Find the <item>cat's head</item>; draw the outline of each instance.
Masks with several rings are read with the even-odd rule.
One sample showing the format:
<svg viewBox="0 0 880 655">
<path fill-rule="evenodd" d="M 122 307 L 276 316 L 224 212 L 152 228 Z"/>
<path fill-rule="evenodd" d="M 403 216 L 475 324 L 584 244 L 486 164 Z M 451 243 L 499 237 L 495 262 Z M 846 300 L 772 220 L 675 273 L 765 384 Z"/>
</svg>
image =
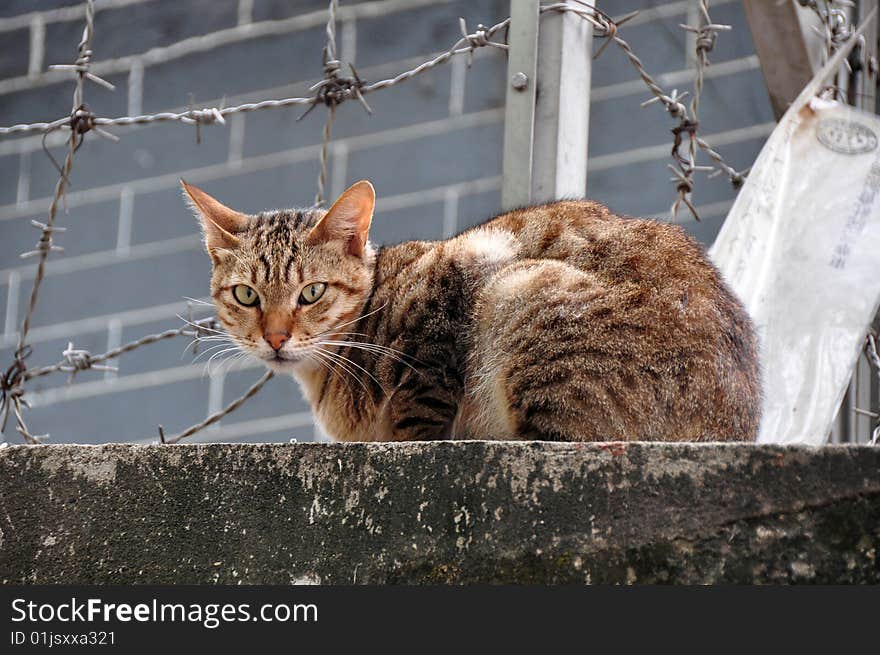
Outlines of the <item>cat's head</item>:
<svg viewBox="0 0 880 655">
<path fill-rule="evenodd" d="M 375 201 L 375 191 L 368 181 L 358 182 L 345 191 L 329 209 L 279 210 L 247 215 L 228 208 L 198 188 L 181 181 L 186 196 L 201 224 L 207 251 L 213 262 L 211 292 L 219 321 L 242 349 L 278 372 L 292 372 L 303 362 L 316 362 L 321 344 L 353 329 L 351 323 L 358 318 L 371 291 L 375 253 L 367 239 Z"/>
</svg>

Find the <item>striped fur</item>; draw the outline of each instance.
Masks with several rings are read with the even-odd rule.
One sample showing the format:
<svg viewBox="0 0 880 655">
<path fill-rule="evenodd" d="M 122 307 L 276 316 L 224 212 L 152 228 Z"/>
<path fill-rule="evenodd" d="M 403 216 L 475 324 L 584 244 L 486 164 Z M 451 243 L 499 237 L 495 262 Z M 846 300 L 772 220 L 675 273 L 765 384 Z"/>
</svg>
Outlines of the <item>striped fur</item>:
<svg viewBox="0 0 880 655">
<path fill-rule="evenodd" d="M 375 252 L 368 244 L 354 256 L 346 245 L 352 234 L 314 244 L 315 227 L 326 215 L 321 211 L 273 211 L 232 221 L 238 245 L 214 256 L 212 291 L 220 319 L 242 348 L 277 370 L 295 375 L 323 428 L 338 440 L 488 439 L 718 441 L 754 439 L 759 419 L 760 393 L 756 345 L 749 318 L 696 243 L 677 225 L 615 216 L 604 206 L 588 201 L 563 201 L 509 212 L 446 241 L 405 243 Z M 228 290 L 242 281 L 260 292 L 260 308 L 241 307 Z M 263 337 L 269 323 L 290 331 L 280 361 Z M 316 281 L 328 283 L 326 294 L 312 306 L 296 302 L 302 287 Z"/>
</svg>

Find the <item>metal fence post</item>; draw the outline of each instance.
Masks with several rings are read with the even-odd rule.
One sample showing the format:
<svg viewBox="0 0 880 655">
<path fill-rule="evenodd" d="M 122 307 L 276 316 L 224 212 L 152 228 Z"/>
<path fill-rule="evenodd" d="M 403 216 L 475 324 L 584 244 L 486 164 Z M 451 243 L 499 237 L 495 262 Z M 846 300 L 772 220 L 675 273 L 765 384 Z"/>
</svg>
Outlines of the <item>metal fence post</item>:
<svg viewBox="0 0 880 655">
<path fill-rule="evenodd" d="M 503 158 L 502 206 L 505 210 L 530 204 L 532 177 L 532 153 L 535 111 L 537 58 L 538 50 L 539 0 L 511 0 L 508 59 Z"/>
<path fill-rule="evenodd" d="M 546 12 L 539 20 L 539 2 L 530 0 L 516 0 L 511 6 L 510 46 L 508 64 L 508 85 L 506 101 L 502 196 L 502 205 L 505 209 L 562 198 L 583 197 L 586 190 L 591 62 L 592 25 L 574 12 Z M 584 5 L 568 0 L 574 8 L 583 11 Z"/>
<path fill-rule="evenodd" d="M 586 191 L 588 146 L 589 108 L 592 55 L 592 25 L 572 12 L 550 12 L 541 19 L 538 40 L 538 71 L 532 171 L 532 203 L 538 203 L 564 198 L 582 198 Z"/>
</svg>

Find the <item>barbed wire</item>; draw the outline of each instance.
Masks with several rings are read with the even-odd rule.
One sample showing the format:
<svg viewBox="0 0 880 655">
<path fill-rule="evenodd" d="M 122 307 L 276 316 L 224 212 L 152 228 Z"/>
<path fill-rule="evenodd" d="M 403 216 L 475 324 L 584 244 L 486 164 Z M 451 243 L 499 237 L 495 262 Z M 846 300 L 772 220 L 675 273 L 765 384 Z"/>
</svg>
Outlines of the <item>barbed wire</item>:
<svg viewBox="0 0 880 655">
<path fill-rule="evenodd" d="M 851 38 L 855 30 L 850 22 L 845 8 L 855 9 L 855 3 L 848 0 L 797 0 L 799 5 L 812 11 L 819 18 L 822 28 L 812 28 L 823 41 L 823 63 L 829 59 L 841 46 Z"/>
<path fill-rule="evenodd" d="M 396 86 L 447 62 L 454 57 L 464 55 L 471 57 L 476 49 L 487 47 L 506 50 L 507 44 L 492 39 L 510 26 L 510 18 L 505 19 L 490 27 L 479 25 L 471 33 L 461 21 L 462 36 L 450 49 L 414 67 L 389 78 L 370 83 L 361 80 L 352 64 L 348 64 L 352 75 L 341 75 L 341 62 L 336 58 L 335 35 L 335 13 L 339 2 L 331 0 L 326 31 L 331 52 L 324 48 L 322 79 L 310 88 L 311 95 L 259 101 L 228 107 L 208 107 L 183 111 L 111 118 L 90 117 L 95 128 L 119 127 L 165 122 L 179 122 L 197 127 L 225 122 L 226 117 L 240 113 L 297 106 L 309 106 L 302 118 L 320 103 L 326 105 L 328 110 L 321 150 L 319 186 L 315 201 L 316 206 L 323 201 L 323 187 L 326 182 L 327 147 L 336 110 L 339 104 L 350 99 L 357 99 L 367 112 L 372 112 L 364 98 L 366 94 Z M 742 185 L 747 171 L 738 171 L 728 164 L 719 152 L 697 134 L 698 125 L 681 101 L 687 94 L 669 93 L 649 74 L 641 60 L 618 32 L 619 27 L 639 14 L 634 12 L 616 20 L 586 2 L 575 0 L 580 6 L 559 2 L 542 6 L 540 12 L 572 13 L 591 23 L 595 37 L 608 39 L 594 56 L 599 57 L 611 42 L 620 47 L 653 96 L 643 107 L 658 101 L 680 124 L 672 131 L 678 144 L 673 146 L 673 158 L 677 161 L 681 135 L 687 132 L 694 147 L 704 151 L 712 160 L 717 168 L 679 166 L 675 180 L 679 198 L 675 207 L 685 201 L 695 218 L 700 219 L 690 198 L 694 186 L 692 173 L 699 170 L 727 175 L 736 189 Z M 689 28 L 698 31 L 697 46 L 699 51 L 696 74 L 701 92 L 704 72 L 708 64 L 707 54 L 714 46 L 717 31 L 730 28 L 707 23 L 703 26 Z M 45 132 L 69 127 L 69 119 L 65 117 L 53 121 L 0 127 L 0 136 Z M 708 13 L 708 0 L 700 1 Z"/>
<path fill-rule="evenodd" d="M 340 96 L 346 89 L 345 83 L 339 72 L 341 65 L 336 53 L 336 11 L 338 7 L 338 0 L 329 0 L 328 19 L 326 30 L 326 44 L 322 52 L 323 79 L 309 89 L 316 93 L 315 102 L 296 120 L 302 120 L 321 100 L 328 108 L 322 135 L 322 143 L 319 158 L 319 174 L 314 206 L 319 207 L 323 205 L 328 163 L 328 148 L 337 105 L 342 101 Z M 355 84 L 349 87 L 355 91 L 357 97 L 364 106 L 367 112 L 371 114 L 371 110 L 364 100 L 359 88 L 362 84 L 353 67 L 351 67 Z"/>
<path fill-rule="evenodd" d="M 194 341 L 194 355 L 199 341 L 204 337 L 220 333 L 219 324 L 214 316 L 198 320 L 185 320 L 185 324 L 181 327 L 147 335 L 98 355 L 92 355 L 89 351 L 74 349 L 72 342 L 62 354 L 62 360 L 54 364 L 25 371 L 22 380 L 27 381 L 56 372 L 70 372 L 72 379 L 76 373 L 87 370 L 115 370 L 114 367 L 98 367 L 102 363 L 119 357 L 138 348 L 168 339 L 183 336 L 191 337 Z"/>
<path fill-rule="evenodd" d="M 274 372 L 268 369 L 261 378 L 256 382 L 242 395 L 220 410 L 210 415 L 202 421 L 188 428 L 174 437 L 168 438 L 164 437 L 164 430 L 160 425 L 159 430 L 161 442 L 167 444 L 174 444 L 217 422 L 230 413 L 237 409 L 253 396 L 259 392 L 268 381 L 274 377 Z"/>
<path fill-rule="evenodd" d="M 67 152 L 48 212 L 48 218 L 44 224 L 33 220 L 33 225 L 42 231 L 35 250 L 24 253 L 23 257 L 38 256 L 38 262 L 25 315 L 22 321 L 13 363 L 0 381 L 0 411 L 2 415 L 0 430 L 4 432 L 11 408 L 15 416 L 17 429 L 27 443 L 40 443 L 42 439 L 29 431 L 22 415 L 22 405 L 29 407 L 24 397 L 23 385 L 27 368 L 25 361 L 32 352 L 26 341 L 45 271 L 45 266 L 48 255 L 61 249 L 53 244 L 52 234 L 60 230 L 54 226 L 58 207 L 68 183 L 74 156 L 82 142 L 85 134 L 94 127 L 90 122 L 90 115 L 84 102 L 84 84 L 87 79 L 113 89 L 112 85 L 91 73 L 89 69 L 92 53 L 92 40 L 94 33 L 94 0 L 86 0 L 86 24 L 77 48 L 78 56 L 73 64 L 56 66 L 55 70 L 69 70 L 75 73 L 75 84 L 71 114 L 69 124 L 70 133 Z"/>
<path fill-rule="evenodd" d="M 112 85 L 90 71 L 94 30 L 94 0 L 86 0 L 84 31 L 74 63 L 49 67 L 53 70 L 72 71 L 76 77 L 71 115 L 51 121 L 0 127 L 0 137 L 42 132 L 44 138 L 57 130 L 69 130 L 67 155 L 62 165 L 55 164 L 59 178 L 45 223 L 33 222 L 42 232 L 36 248 L 23 256 L 39 256 L 29 303 L 22 323 L 13 362 L 0 379 L 0 431 L 4 430 L 10 413 L 15 417 L 17 429 L 27 443 L 39 443 L 46 437 L 31 434 L 24 420 L 22 407 L 30 407 L 24 396 L 26 382 L 54 373 L 68 373 L 71 380 L 84 370 L 116 370 L 105 363 L 143 346 L 181 336 L 190 336 L 197 348 L 199 340 L 220 330 L 214 318 L 184 321 L 184 326 L 145 336 L 96 356 L 69 343 L 58 363 L 28 370 L 26 362 L 32 351 L 26 342 L 49 253 L 62 250 L 52 242 L 52 235 L 64 229 L 54 225 L 59 202 L 64 200 L 75 154 L 89 131 L 111 140 L 119 138 L 105 129 L 164 122 L 176 122 L 196 126 L 196 140 L 200 140 L 200 126 L 226 122 L 226 117 L 240 113 L 297 106 L 307 106 L 301 118 L 322 103 L 328 109 L 322 134 L 315 205 L 323 204 L 326 184 L 329 146 L 336 109 L 344 101 L 355 99 L 371 114 L 364 95 L 398 85 L 464 54 L 470 62 L 475 50 L 482 48 L 508 49 L 507 43 L 494 39 L 511 24 L 508 18 L 490 27 L 479 25 L 471 32 L 463 19 L 459 20 L 462 36 L 446 51 L 396 76 L 370 83 L 361 79 L 353 65 L 349 63 L 350 75 L 343 75 L 336 45 L 336 16 L 339 0 L 329 0 L 321 80 L 309 88 L 310 95 L 245 103 L 230 107 L 191 107 L 186 111 L 106 118 L 94 115 L 82 99 L 85 80 L 113 89 Z M 681 102 L 686 94 L 669 93 L 650 75 L 627 41 L 618 34 L 618 27 L 634 17 L 638 11 L 615 20 L 586 2 L 574 0 L 579 6 L 562 2 L 541 6 L 540 13 L 569 12 L 591 23 L 595 37 L 608 39 L 594 55 L 598 58 L 611 42 L 619 46 L 653 96 L 644 106 L 658 101 L 679 124 L 674 130 L 673 156 L 676 186 L 679 196 L 672 213 L 683 203 L 699 218 L 690 197 L 694 188 L 693 173 L 714 168 L 695 164 L 698 149 L 704 151 L 716 163 L 716 174 L 727 174 L 736 187 L 742 183 L 746 172 L 738 172 L 698 134 L 698 112 L 704 72 L 718 32 L 730 27 L 711 23 L 708 13 L 708 0 L 701 0 L 701 24 L 684 28 L 696 34 L 697 51 L 695 87 L 690 110 Z M 258 392 L 274 376 L 268 371 L 238 399 L 172 438 L 166 438 L 163 427 L 158 428 L 161 443 L 175 443 L 222 419 Z M 690 137 L 687 157 L 679 153 L 683 133 Z"/>
<path fill-rule="evenodd" d="M 719 31 L 728 31 L 732 26 L 712 23 L 709 13 L 708 0 L 700 0 L 698 5 L 699 14 L 697 26 L 680 24 L 681 28 L 695 35 L 695 77 L 689 115 L 680 116 L 680 123 L 672 131 L 675 138 L 673 145 L 672 155 L 676 165 L 669 164 L 674 176 L 671 181 L 675 183 L 678 196 L 671 209 L 671 217 L 675 220 L 681 204 L 685 204 L 696 218 L 698 213 L 691 200 L 694 187 L 694 174 L 699 171 L 712 172 L 712 166 L 699 166 L 696 162 L 698 148 L 697 131 L 699 127 L 699 106 L 703 88 L 705 70 L 709 65 L 708 55 L 714 48 Z M 687 157 L 683 157 L 679 151 L 683 134 L 687 134 L 689 142 Z M 735 182 L 738 186 L 743 182 L 739 179 Z M 734 173 L 741 179 L 741 174 Z"/>
</svg>

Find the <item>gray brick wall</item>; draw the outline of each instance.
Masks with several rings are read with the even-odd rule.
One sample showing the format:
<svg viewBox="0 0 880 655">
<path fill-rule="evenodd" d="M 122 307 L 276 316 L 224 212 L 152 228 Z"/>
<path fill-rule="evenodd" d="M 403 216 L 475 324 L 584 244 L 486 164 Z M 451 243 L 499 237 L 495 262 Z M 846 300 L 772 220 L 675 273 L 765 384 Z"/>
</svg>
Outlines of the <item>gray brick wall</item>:
<svg viewBox="0 0 880 655">
<path fill-rule="evenodd" d="M 225 127 L 203 127 L 201 145 L 195 145 L 193 128 L 174 123 L 118 130 L 118 145 L 90 137 L 76 156 L 67 212 L 58 218 L 69 230 L 58 238 L 66 253 L 51 258 L 31 334 L 34 365 L 53 363 L 69 341 L 92 352 L 180 324 L 176 316 L 186 311 L 184 296 L 205 297 L 210 263 L 201 250 L 196 225 L 182 205 L 176 181 L 181 175 L 244 211 L 312 203 L 323 114 L 320 108 L 298 123 L 299 108 L 238 115 Z M 483 220 L 499 210 L 505 61 L 499 50 L 481 50 L 467 72 L 460 61 L 368 98 L 375 115 L 367 116 L 355 102 L 338 109 L 331 152 L 330 191 L 335 194 L 356 178 L 371 178 L 380 196 L 372 237 L 380 243 L 441 238 Z M 178 431 L 240 395 L 260 374 L 259 366 L 215 367 L 206 375 L 203 356 L 195 362 L 183 339 L 159 343 L 121 358 L 118 374 L 86 372 L 70 385 L 60 376 L 37 380 L 28 422 L 36 433 L 50 432 L 54 443 L 153 440 L 160 422 L 168 432 Z M 97 113 L 108 116 L 186 108 L 192 95 L 199 106 L 302 94 L 319 74 L 323 27 L 313 20 L 310 27 L 259 39 L 241 38 L 228 45 L 135 70 L 115 70 L 107 77 L 118 86 L 114 93 L 89 84 L 86 99 Z M 594 66 L 588 194 L 623 213 L 664 217 L 673 198 L 667 165 L 671 122 L 658 107 L 639 108 L 647 93 L 620 52 L 610 47 Z M 72 84 L 38 74 L 49 64 L 71 61 L 83 22 L 71 0 L 4 3 L 0 10 L 0 124 L 54 119 L 69 111 Z M 456 41 L 459 15 L 471 25 L 492 24 L 510 13 L 503 0 L 344 2 L 371 10 L 338 26 L 342 61 L 355 61 L 362 76 L 373 81 L 407 68 Z M 286 20 L 325 9 L 325 0 L 196 0 L 184 3 L 143 0 L 121 0 L 126 5 L 97 12 L 94 62 L 143 53 L 194 37 L 264 20 Z M 44 217 L 57 176 L 36 137 L 0 140 L 0 363 L 8 363 L 33 276 L 33 264 L 17 257 L 38 238 L 28 221 Z M 755 158 L 773 120 L 740 2 L 714 0 L 712 18 L 735 28 L 720 36 L 702 101 L 703 130 L 736 167 L 745 167 Z M 689 1 L 620 0 L 601 4 L 615 16 L 635 8 L 647 11 L 621 32 L 665 86 L 690 87 L 684 35 L 677 25 L 686 21 Z M 316 438 L 307 407 L 292 380 L 275 379 L 243 408 L 195 440 L 281 441 Z M 725 179 L 699 180 L 696 198 L 705 219 L 699 224 L 683 216 L 684 225 L 706 244 L 712 241 L 734 195 Z M 34 18 L 46 26 L 42 52 L 30 51 Z"/>
</svg>

